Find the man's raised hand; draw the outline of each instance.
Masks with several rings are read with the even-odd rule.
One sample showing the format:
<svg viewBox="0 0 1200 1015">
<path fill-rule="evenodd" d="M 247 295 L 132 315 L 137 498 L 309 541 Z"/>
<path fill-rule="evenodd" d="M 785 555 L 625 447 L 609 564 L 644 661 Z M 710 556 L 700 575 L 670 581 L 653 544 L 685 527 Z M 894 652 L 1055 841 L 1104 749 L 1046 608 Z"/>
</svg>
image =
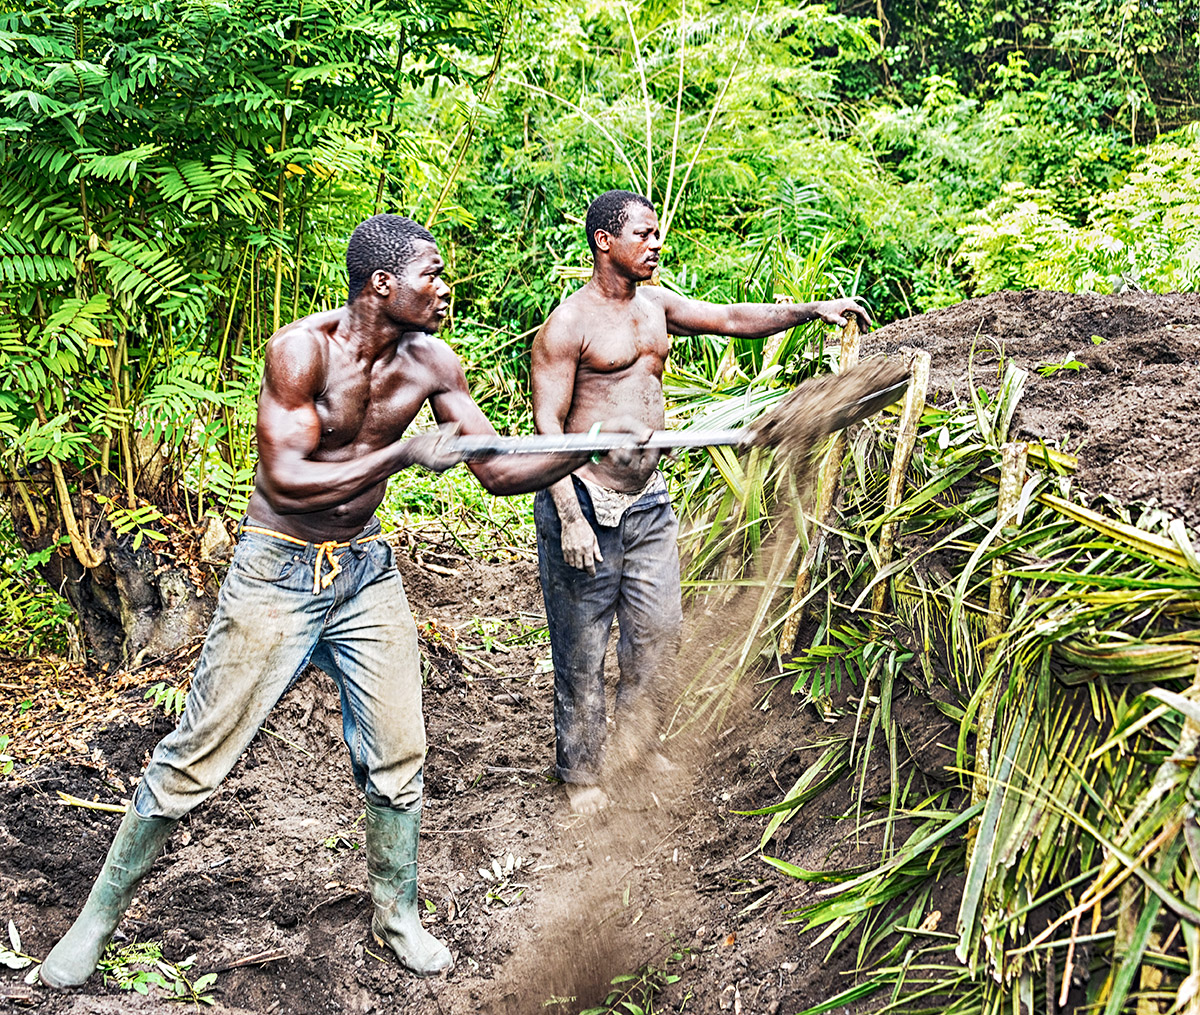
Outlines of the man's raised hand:
<svg viewBox="0 0 1200 1015">
<path fill-rule="evenodd" d="M 869 313 L 853 299 L 844 298 L 840 299 L 821 301 L 815 305 L 816 316 L 827 323 L 839 326 L 845 326 L 851 314 L 859 318 L 860 331 L 869 331 L 872 322 Z"/>
</svg>

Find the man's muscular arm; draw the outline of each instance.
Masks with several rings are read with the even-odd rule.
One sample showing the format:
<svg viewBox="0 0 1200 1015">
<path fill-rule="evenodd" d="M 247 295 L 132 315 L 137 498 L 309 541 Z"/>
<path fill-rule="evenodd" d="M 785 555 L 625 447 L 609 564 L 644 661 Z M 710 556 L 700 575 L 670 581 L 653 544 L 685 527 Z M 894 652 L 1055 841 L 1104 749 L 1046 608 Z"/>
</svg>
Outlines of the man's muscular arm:
<svg viewBox="0 0 1200 1015">
<path fill-rule="evenodd" d="M 750 338 L 763 338 L 814 319 L 840 326 L 845 325 L 850 314 L 856 316 L 864 331 L 871 323 L 868 312 L 852 299 L 840 299 L 801 304 L 744 303 L 723 305 L 688 299 L 665 289 L 646 287 L 640 291 L 661 306 L 664 312 L 669 333 L 677 335 L 714 334 Z"/>
<path fill-rule="evenodd" d="M 582 345 L 578 332 L 562 311 L 553 312 L 536 337 L 532 349 L 532 380 L 535 429 L 541 434 L 563 434 L 574 393 L 574 386 Z M 549 487 L 561 526 L 561 551 L 566 564 L 595 575 L 595 564 L 603 560 L 595 533 L 582 514 L 573 482 L 568 476 Z"/>
<path fill-rule="evenodd" d="M 459 460 L 438 448 L 439 434 L 425 434 L 402 440 L 341 463 L 313 459 L 320 446 L 321 426 L 315 399 L 324 386 L 325 367 L 321 347 L 312 334 L 299 330 L 281 335 L 269 344 L 257 420 L 257 437 L 259 452 L 259 481 L 273 509 L 280 514 L 300 514 L 327 510 L 346 503 L 411 464 L 421 464 L 435 471 L 444 471 Z"/>
<path fill-rule="evenodd" d="M 557 481 L 587 461 L 587 454 L 582 453 L 571 455 L 503 455 L 468 463 L 469 467 L 485 488 L 495 495 L 508 495 L 528 492 L 543 488 Z M 471 435 L 494 435 L 496 431 L 471 397 L 461 365 L 449 348 L 439 343 L 444 351 L 439 354 L 434 369 L 444 388 L 428 400 L 439 422 L 457 424 L 461 433 Z"/>
</svg>

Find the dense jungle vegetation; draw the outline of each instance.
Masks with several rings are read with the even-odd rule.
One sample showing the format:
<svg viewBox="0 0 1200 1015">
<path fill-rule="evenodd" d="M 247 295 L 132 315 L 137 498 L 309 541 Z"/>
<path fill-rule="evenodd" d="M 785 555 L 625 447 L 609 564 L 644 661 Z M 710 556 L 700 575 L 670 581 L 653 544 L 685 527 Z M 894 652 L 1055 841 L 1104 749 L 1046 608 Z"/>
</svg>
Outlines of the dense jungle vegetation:
<svg viewBox="0 0 1200 1015">
<path fill-rule="evenodd" d="M 696 297 L 855 294 L 884 321 L 1004 287 L 1193 289 L 1200 263 L 1196 202 L 1197 8 L 1182 1 L 845 4 L 476 2 L 126 5 L 90 1 L 40 7 L 8 6 L 1 18 L 0 365 L 9 381 L 0 397 L 0 460 L 14 513 L 6 526 L 5 649 L 62 648 L 70 611 L 35 579 L 39 572 L 106 623 L 83 623 L 84 639 L 113 662 L 146 646 L 148 635 L 131 635 L 103 564 L 114 537 L 149 546 L 213 514 L 232 520 L 243 510 L 253 472 L 252 411 L 261 346 L 281 322 L 344 300 L 343 243 L 355 222 L 382 209 L 428 222 L 442 242 L 455 295 L 449 337 L 465 360 L 479 398 L 502 431 L 527 429 L 526 354 L 532 330 L 588 269 L 581 219 L 589 196 L 613 186 L 645 191 L 660 206 L 667 240 L 662 281 Z M 701 337 L 678 345 L 675 362 L 704 388 L 735 360 L 760 369 L 754 348 L 730 348 Z M 413 478 L 402 502 L 426 509 L 452 489 Z"/>
<path fill-rule="evenodd" d="M 710 300 L 858 296 L 881 323 L 1005 288 L 1194 291 L 1200 278 L 1200 7 L 1178 0 L 885 0 L 836 4 L 518 0 L 322 3 L 77 0 L 43 7 L 5 5 L 0 20 L 0 370 L 0 460 L 8 510 L 0 528 L 0 651 L 73 654 L 116 665 L 173 647 L 152 623 L 131 623 L 129 602 L 172 598 L 171 575 L 196 582 L 196 541 L 210 517 L 233 523 L 244 510 L 254 470 L 253 413 L 264 342 L 285 321 L 345 300 L 344 245 L 354 224 L 380 210 L 427 222 L 441 244 L 455 296 L 445 335 L 463 359 L 476 395 L 501 432 L 529 430 L 527 366 L 531 335 L 560 298 L 589 274 L 582 218 L 590 196 L 622 186 L 653 197 L 666 235 L 661 284 Z M 971 778 L 918 801 L 900 784 L 889 700 L 912 655 L 873 626 L 828 614 L 794 668 L 798 690 L 818 700 L 829 658 L 881 706 L 859 714 L 893 762 L 885 862 L 874 872 L 844 872 L 844 896 L 805 916 L 841 941 L 858 928 L 864 965 L 875 949 L 873 988 L 902 998 L 915 952 L 880 942 L 900 924 L 879 914 L 897 899 L 918 916 L 932 874 L 970 874 L 958 935 L 924 966 L 930 996 L 957 992 L 963 1011 L 998 1011 L 1008 983 L 1032 1002 L 1037 958 L 1015 947 L 1025 912 L 1098 870 L 1095 906 L 1115 892 L 1135 916 L 1119 946 L 1145 954 L 1172 869 L 1188 863 L 1177 821 L 1191 773 L 1170 761 L 1196 740 L 1196 705 L 1129 702 L 1106 691 L 1055 698 L 1048 623 L 1081 659 L 1112 666 L 1135 613 L 1112 589 L 1163 587 L 1173 609 L 1194 601 L 1199 563 L 1182 527 L 1152 538 L 1064 510 L 1056 475 L 1028 493 L 1038 551 L 1103 579 L 1108 613 L 1066 618 L 1054 597 L 1020 599 L 1036 576 L 1019 577 L 1007 642 L 975 623 L 984 565 L 1003 555 L 1001 495 L 982 483 L 949 508 L 936 495 L 1000 460 L 1021 379 L 1008 376 L 999 400 L 922 421 L 934 436 L 915 462 L 917 494 L 884 510 L 877 474 L 893 438 L 841 448 L 862 482 L 848 494 L 848 510 L 866 532 L 898 521 L 926 527 L 963 559 L 941 609 L 957 688 L 945 712 L 961 724 L 956 763 L 969 772 L 976 717 L 997 723 L 992 757 L 1055 785 L 1100 787 L 1102 768 L 1122 806 L 1087 800 L 1049 815 L 988 792 L 987 755 Z M 674 417 L 732 426 L 826 363 L 819 330 L 805 327 L 772 346 L 700 336 L 677 341 L 666 381 Z M 783 480 L 759 454 L 687 457 L 679 467 L 681 513 L 698 522 L 688 581 L 704 590 L 745 577 Z M 389 492 L 390 526 L 432 519 L 457 540 L 528 541 L 528 499 L 493 503 L 459 469 L 442 477 L 402 475 Z M 794 648 L 796 632 L 771 597 L 797 577 L 792 556 L 770 578 L 739 666 Z M 780 812 L 790 814 L 855 757 L 826 754 Z M 1194 671 L 1187 640 L 1156 649 L 1165 680 Z M 1087 710 L 1112 719 L 1086 744 L 1055 753 Z M 1155 744 L 1104 769 L 1092 748 L 1156 736 Z M 1135 986 L 1133 970 L 1105 986 L 1096 1009 L 1120 1012 Z M 1182 931 L 1195 961 L 1162 969 L 1200 984 L 1200 941 L 1192 921 Z M 1135 900 L 1130 856 L 1165 858 Z M 875 565 L 866 545 L 844 563 L 847 588 Z M 1029 870 L 1015 842 L 1058 843 Z M 1027 712 L 1036 699 L 1053 718 L 1054 740 Z M 905 843 L 890 837 L 902 811 L 918 828 Z M 896 608 L 919 612 L 889 571 Z M 1005 711 L 998 682 L 1026 704 Z M 1193 921 L 1196 898 L 1168 909 Z"/>
</svg>

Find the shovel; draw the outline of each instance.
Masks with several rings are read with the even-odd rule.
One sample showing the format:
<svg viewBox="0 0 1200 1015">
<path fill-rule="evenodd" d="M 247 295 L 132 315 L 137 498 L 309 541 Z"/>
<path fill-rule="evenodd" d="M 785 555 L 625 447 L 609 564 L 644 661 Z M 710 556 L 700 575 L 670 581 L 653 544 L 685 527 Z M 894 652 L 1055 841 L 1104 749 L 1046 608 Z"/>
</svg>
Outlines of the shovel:
<svg viewBox="0 0 1200 1015">
<path fill-rule="evenodd" d="M 868 361 L 837 375 L 826 375 L 803 383 L 750 426 L 733 429 L 656 430 L 645 443 L 636 441 L 631 434 L 619 432 L 578 433 L 508 437 L 492 435 L 461 435 L 447 439 L 450 447 L 468 461 L 513 454 L 581 453 L 596 454 L 623 449 L 665 449 L 724 446 L 740 447 L 786 445 L 799 417 L 807 434 L 827 434 L 856 423 L 900 399 L 908 387 L 909 363 L 880 360 Z"/>
</svg>

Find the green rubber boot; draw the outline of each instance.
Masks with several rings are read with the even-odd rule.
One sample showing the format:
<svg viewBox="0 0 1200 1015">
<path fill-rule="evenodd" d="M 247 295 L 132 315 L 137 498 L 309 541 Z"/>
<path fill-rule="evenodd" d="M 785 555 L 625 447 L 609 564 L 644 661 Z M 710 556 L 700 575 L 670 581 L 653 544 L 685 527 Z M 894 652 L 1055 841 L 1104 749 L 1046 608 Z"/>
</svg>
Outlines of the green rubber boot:
<svg viewBox="0 0 1200 1015">
<path fill-rule="evenodd" d="M 41 966 L 40 977 L 46 985 L 57 989 L 81 985 L 94 971 L 120 919 L 129 905 L 135 890 L 177 823 L 175 818 L 140 818 L 130 805 L 122 821 L 102 867 L 81 913 L 67 933 L 53 948 Z"/>
<path fill-rule="evenodd" d="M 453 959 L 447 947 L 422 927 L 417 906 L 417 857 L 421 811 L 409 812 L 374 805 L 368 801 L 366 807 L 366 849 L 369 885 L 374 907 L 372 931 L 377 941 L 390 947 L 409 970 L 420 976 L 432 976 L 453 966 Z"/>
</svg>

